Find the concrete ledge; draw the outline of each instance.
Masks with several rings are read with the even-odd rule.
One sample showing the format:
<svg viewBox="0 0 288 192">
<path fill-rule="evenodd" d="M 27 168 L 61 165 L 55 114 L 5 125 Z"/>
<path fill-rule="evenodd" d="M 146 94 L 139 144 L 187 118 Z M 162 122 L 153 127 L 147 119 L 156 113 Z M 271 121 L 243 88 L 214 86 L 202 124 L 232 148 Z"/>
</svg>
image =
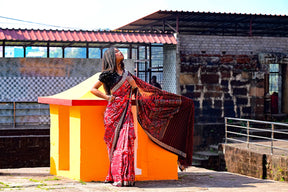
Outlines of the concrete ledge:
<svg viewBox="0 0 288 192">
<path fill-rule="evenodd" d="M 227 171 L 257 178 L 266 179 L 270 179 L 280 181 L 288 181 L 288 156 L 283 154 L 281 155 L 271 155 L 267 153 L 256 152 L 255 150 L 250 149 L 242 147 L 236 144 L 221 144 L 220 149 L 223 153 L 222 158 L 225 162 Z"/>
</svg>

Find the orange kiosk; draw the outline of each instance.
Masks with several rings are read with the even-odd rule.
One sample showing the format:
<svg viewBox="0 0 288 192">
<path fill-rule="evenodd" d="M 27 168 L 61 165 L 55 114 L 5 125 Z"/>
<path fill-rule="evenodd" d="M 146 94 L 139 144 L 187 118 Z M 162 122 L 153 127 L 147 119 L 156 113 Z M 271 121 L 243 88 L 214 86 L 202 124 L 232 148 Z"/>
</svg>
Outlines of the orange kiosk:
<svg viewBox="0 0 288 192">
<path fill-rule="evenodd" d="M 92 181 L 104 181 L 108 172 L 109 162 L 106 146 L 104 139 L 104 123 L 103 119 L 104 113 L 107 103 L 107 101 L 97 97 L 90 93 L 90 89 L 98 79 L 100 72 L 74 87 L 58 94 L 51 96 L 38 98 L 38 103 L 50 104 L 50 174 L 87 182 Z M 147 180 L 177 180 L 178 176 L 177 155 L 174 154 L 158 146 L 150 140 L 141 127 L 137 120 L 136 111 L 136 107 L 132 105 L 136 133 L 135 150 L 135 169 L 136 181 Z"/>
</svg>

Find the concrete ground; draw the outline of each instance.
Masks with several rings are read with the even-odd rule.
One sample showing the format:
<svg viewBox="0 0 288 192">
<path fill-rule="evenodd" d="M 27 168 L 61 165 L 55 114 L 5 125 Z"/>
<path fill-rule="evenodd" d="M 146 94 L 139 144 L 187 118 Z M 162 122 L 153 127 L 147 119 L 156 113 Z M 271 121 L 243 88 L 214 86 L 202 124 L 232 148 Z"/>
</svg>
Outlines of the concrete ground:
<svg viewBox="0 0 288 192">
<path fill-rule="evenodd" d="M 29 168 L 7 169 L 0 169 L 0 191 L 16 191 L 29 192 L 43 191 L 64 192 L 80 192 L 113 191 L 113 192 L 120 191 L 131 191 L 178 192 L 201 192 L 205 191 L 214 192 L 271 192 L 275 191 L 280 192 L 288 192 L 288 182 L 280 182 L 268 180 L 263 180 L 227 172 L 218 172 L 191 166 L 184 172 L 179 172 L 179 180 L 161 181 L 137 181 L 135 187 L 115 187 L 110 184 L 105 184 L 101 182 L 82 182 L 52 175 L 49 174 L 49 168 Z"/>
</svg>

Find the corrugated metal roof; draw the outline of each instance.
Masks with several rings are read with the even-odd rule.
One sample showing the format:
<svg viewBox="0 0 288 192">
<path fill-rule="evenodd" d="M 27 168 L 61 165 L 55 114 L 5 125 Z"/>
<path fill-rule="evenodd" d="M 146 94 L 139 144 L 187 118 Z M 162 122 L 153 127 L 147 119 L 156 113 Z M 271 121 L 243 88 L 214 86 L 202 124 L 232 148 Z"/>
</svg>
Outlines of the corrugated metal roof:
<svg viewBox="0 0 288 192">
<path fill-rule="evenodd" d="M 127 32 L 105 31 L 86 31 L 54 30 L 50 30 L 18 29 L 0 29 L 0 41 L 26 41 L 49 42 L 76 42 L 99 43 L 144 43 L 148 44 L 152 43 L 169 44 L 177 44 L 177 41 L 172 33 L 159 33 Z"/>
<path fill-rule="evenodd" d="M 159 10 L 115 30 L 126 31 L 145 31 L 147 32 L 152 31 L 169 32 L 167 33 L 178 32 L 181 34 L 206 35 L 218 35 L 241 36 L 269 36 L 288 37 L 288 16 L 284 15 L 275 15 L 253 14 L 227 13 L 204 12 L 174 11 L 165 11 Z"/>
</svg>

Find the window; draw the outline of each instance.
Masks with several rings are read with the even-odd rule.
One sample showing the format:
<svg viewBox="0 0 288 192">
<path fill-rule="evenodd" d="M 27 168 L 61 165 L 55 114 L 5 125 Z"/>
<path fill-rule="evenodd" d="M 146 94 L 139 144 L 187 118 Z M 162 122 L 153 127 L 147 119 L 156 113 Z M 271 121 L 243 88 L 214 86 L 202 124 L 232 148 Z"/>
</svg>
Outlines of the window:
<svg viewBox="0 0 288 192">
<path fill-rule="evenodd" d="M 154 76 L 158 77 L 157 78 L 157 82 L 159 82 L 162 86 L 163 76 L 163 47 L 158 47 L 154 46 L 156 47 L 151 47 L 151 77 Z"/>
<path fill-rule="evenodd" d="M 139 49 L 139 53 L 138 64 L 137 62 L 138 66 L 137 67 L 138 77 L 147 82 L 148 82 L 148 78 L 149 76 L 148 72 L 149 62 L 149 50 L 148 48 L 144 46 L 140 46 Z"/>
<path fill-rule="evenodd" d="M 101 49 L 99 48 L 89 48 L 89 58 L 101 58 Z"/>
<path fill-rule="evenodd" d="M 281 113 L 282 111 L 282 84 L 281 69 L 281 65 L 277 64 L 270 64 L 269 67 L 269 92 L 271 96 L 271 113 L 274 114 Z"/>
<path fill-rule="evenodd" d="M 63 51 L 61 47 L 49 47 L 49 57 L 52 58 L 62 58 L 63 52 Z"/>
<path fill-rule="evenodd" d="M 137 60 L 137 49 L 136 48 L 132 48 L 132 59 Z"/>
<path fill-rule="evenodd" d="M 153 45 L 149 48 L 148 46 L 139 46 L 139 50 L 137 58 L 136 66 L 134 67 L 137 67 L 137 76 L 143 80 L 150 83 L 151 79 L 150 78 L 155 75 L 157 77 L 157 81 L 161 84 L 162 84 L 163 78 L 163 47 L 159 45 Z M 133 51 L 132 57 L 133 59 L 133 55 L 137 55 Z M 148 57 L 152 56 L 151 57 L 151 58 Z"/>
<path fill-rule="evenodd" d="M 43 58 L 47 58 L 47 47 L 26 47 L 26 57 L 32 57 Z"/>
<path fill-rule="evenodd" d="M 65 49 L 65 56 L 63 57 L 68 58 L 86 58 L 86 48 L 78 48 L 72 47 L 68 47 L 66 48 Z"/>
<path fill-rule="evenodd" d="M 279 64 L 270 64 L 269 67 L 269 93 L 272 94 L 275 92 L 278 93 L 280 89 L 279 88 L 281 84 L 279 75 L 280 75 L 279 66 Z"/>
<path fill-rule="evenodd" d="M 5 57 L 24 57 L 24 48 L 21 46 L 5 46 Z"/>
</svg>

